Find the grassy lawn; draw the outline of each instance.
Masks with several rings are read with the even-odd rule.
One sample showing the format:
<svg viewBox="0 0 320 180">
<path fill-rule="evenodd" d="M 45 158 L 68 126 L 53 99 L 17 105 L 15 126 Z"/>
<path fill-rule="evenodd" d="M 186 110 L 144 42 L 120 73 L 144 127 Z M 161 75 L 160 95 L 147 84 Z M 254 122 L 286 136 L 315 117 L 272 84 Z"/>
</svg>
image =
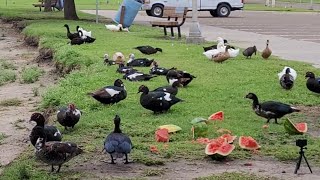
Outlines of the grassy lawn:
<svg viewBox="0 0 320 180">
<path fill-rule="evenodd" d="M 4 173 L 4 178 L 22 179 L 28 177 L 32 179 L 54 179 L 63 178 L 76 179 L 84 175 L 91 176 L 89 172 L 77 172 L 68 170 L 82 163 L 95 160 L 101 153 L 105 136 L 113 130 L 113 117 L 118 113 L 122 119 L 122 130 L 130 136 L 135 147 L 129 157 L 135 161 L 150 165 L 163 163 L 181 158 L 203 160 L 205 157 L 203 145 L 199 145 L 192 142 L 191 126 L 190 121 L 197 117 L 207 117 L 218 111 L 224 111 L 226 120 L 210 125 L 209 139 L 218 136 L 216 132 L 217 128 L 225 128 L 231 130 L 236 136 L 249 135 L 255 138 L 261 145 L 260 155 L 273 156 L 281 160 L 295 160 L 298 156 L 298 149 L 295 145 L 295 140 L 299 138 L 305 138 L 309 139 L 307 152 L 308 160 L 313 164 L 320 164 L 319 159 L 320 153 L 318 149 L 320 142 L 319 138 L 308 135 L 289 136 L 285 131 L 283 125 L 277 125 L 272 122 L 268 130 L 262 128 L 266 121 L 254 114 L 251 108 L 252 101 L 243 98 L 249 91 L 257 94 L 261 101 L 270 100 L 276 100 L 286 103 L 303 106 L 315 106 L 320 103 L 320 99 L 306 88 L 304 74 L 308 71 L 312 71 L 319 75 L 320 71 L 305 63 L 286 61 L 273 57 L 269 60 L 263 60 L 259 54 L 248 60 L 241 55 L 234 59 L 229 60 L 221 64 L 208 61 L 202 54 L 204 45 L 185 44 L 185 39 L 179 40 L 167 40 L 161 37 L 163 33 L 161 29 L 135 25 L 130 28 L 130 33 L 116 33 L 105 30 L 104 24 L 97 24 L 86 21 L 67 21 L 59 19 L 43 19 L 34 13 L 34 17 L 39 20 L 30 22 L 23 32 L 27 35 L 40 37 L 40 46 L 54 49 L 54 61 L 62 66 L 78 69 L 63 77 L 60 82 L 45 93 L 40 108 L 56 108 L 72 102 L 85 113 L 72 132 L 65 132 L 59 124 L 55 123 L 64 135 L 64 141 L 72 141 L 83 146 L 86 153 L 69 163 L 69 168 L 63 167 L 60 174 L 49 174 L 49 166 L 41 166 L 35 162 L 33 155 L 34 151 L 31 147 L 16 161 L 7 168 Z M 188 87 L 179 89 L 178 97 L 186 101 L 173 106 L 167 114 L 156 115 L 140 106 L 139 100 L 138 87 L 143 84 L 152 89 L 167 84 L 165 77 L 157 77 L 148 82 L 134 82 L 124 81 L 127 90 L 128 96 L 125 100 L 112 106 L 105 106 L 97 102 L 86 94 L 104 86 L 113 84 L 114 80 L 123 76 L 115 73 L 117 66 L 103 66 L 103 54 L 108 53 L 111 57 L 114 52 L 121 51 L 126 57 L 133 52 L 137 58 L 146 56 L 137 51 L 133 47 L 147 44 L 162 48 L 164 52 L 147 57 L 153 58 L 159 62 L 160 66 L 169 68 L 173 66 L 189 72 L 197 77 Z M 157 127 L 166 124 L 174 124 L 181 127 L 182 131 L 171 136 L 168 150 L 161 149 L 161 154 L 153 154 L 148 150 L 152 144 L 162 147 L 162 143 L 156 143 L 154 139 L 154 133 Z M 66 31 L 63 26 L 66 22 L 71 26 L 72 32 L 79 25 L 93 32 L 93 36 L 97 39 L 93 44 L 86 44 L 79 46 L 71 46 L 67 44 Z M 283 90 L 279 84 L 277 74 L 285 65 L 292 67 L 298 72 L 298 77 L 292 90 L 288 91 Z M 231 159 L 247 159 L 251 157 L 252 153 L 239 148 L 236 141 L 236 148 L 230 156 Z M 311 114 L 298 113 L 287 116 L 295 122 L 311 122 Z M 11 14 L 3 14 L 0 7 L 0 15 L 13 17 L 21 16 L 23 12 L 13 12 L 12 9 L 6 10 Z M 318 131 L 319 127 L 318 123 L 309 124 L 309 130 Z M 55 16 L 62 18 L 62 12 L 54 12 Z M 149 68 L 138 68 L 142 71 L 148 73 Z M 102 160 L 109 160 L 109 157 L 103 156 Z M 28 7 L 28 13 L 35 10 Z M 27 7 L 21 5 L 22 10 Z"/>
<path fill-rule="evenodd" d="M 288 8 L 280 7 L 268 7 L 263 4 L 245 4 L 244 6 L 244 10 L 257 11 L 278 11 L 295 12 L 319 12 L 315 10 L 302 9 L 298 8 L 294 8 L 286 7 Z"/>
</svg>

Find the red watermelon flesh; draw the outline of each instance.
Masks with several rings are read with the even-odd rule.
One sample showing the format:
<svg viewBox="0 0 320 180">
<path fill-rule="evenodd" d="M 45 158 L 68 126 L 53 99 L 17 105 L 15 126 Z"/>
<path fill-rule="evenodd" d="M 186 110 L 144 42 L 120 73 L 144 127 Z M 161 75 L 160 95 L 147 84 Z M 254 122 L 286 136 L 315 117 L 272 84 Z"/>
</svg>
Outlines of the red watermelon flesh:
<svg viewBox="0 0 320 180">
<path fill-rule="evenodd" d="M 296 124 L 295 125 L 296 129 L 300 132 L 304 133 L 307 132 L 307 123 L 298 123 Z"/>
<path fill-rule="evenodd" d="M 254 140 L 251 136 L 240 136 L 239 141 L 239 146 L 244 149 L 251 150 L 256 150 L 260 148 L 260 145 L 256 142 L 255 138 Z"/>
<path fill-rule="evenodd" d="M 218 154 L 223 155 L 221 156 L 226 156 L 230 154 L 235 148 L 236 147 L 232 144 L 230 144 L 226 142 L 222 144 L 216 152 Z"/>
<path fill-rule="evenodd" d="M 169 133 L 168 129 L 164 129 L 166 128 L 162 129 L 158 129 L 155 133 L 155 137 L 157 142 L 168 142 L 169 140 Z"/>
<path fill-rule="evenodd" d="M 234 150 L 235 146 L 226 142 L 220 143 L 222 142 L 217 141 L 213 141 L 208 144 L 207 145 L 205 149 L 205 153 L 208 155 L 212 155 L 217 154 L 224 156 L 226 156 L 228 155 Z"/>
<path fill-rule="evenodd" d="M 226 139 L 227 143 L 233 143 L 233 142 L 236 138 L 238 136 L 233 136 L 230 134 L 225 134 L 220 137 Z"/>
<path fill-rule="evenodd" d="M 224 119 L 224 115 L 223 111 L 218 111 L 220 112 L 217 112 L 211 115 L 208 119 L 211 120 L 223 120 Z"/>
</svg>

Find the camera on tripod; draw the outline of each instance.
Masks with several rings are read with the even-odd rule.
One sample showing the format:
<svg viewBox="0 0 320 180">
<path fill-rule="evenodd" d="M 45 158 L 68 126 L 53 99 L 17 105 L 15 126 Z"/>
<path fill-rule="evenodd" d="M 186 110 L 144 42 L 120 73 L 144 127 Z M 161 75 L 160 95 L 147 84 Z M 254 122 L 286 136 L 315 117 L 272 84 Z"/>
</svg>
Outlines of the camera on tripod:
<svg viewBox="0 0 320 180">
<path fill-rule="evenodd" d="M 300 146 L 298 147 L 302 148 L 304 147 L 307 146 L 307 140 L 305 139 L 300 139 L 296 140 L 296 146 Z"/>
</svg>

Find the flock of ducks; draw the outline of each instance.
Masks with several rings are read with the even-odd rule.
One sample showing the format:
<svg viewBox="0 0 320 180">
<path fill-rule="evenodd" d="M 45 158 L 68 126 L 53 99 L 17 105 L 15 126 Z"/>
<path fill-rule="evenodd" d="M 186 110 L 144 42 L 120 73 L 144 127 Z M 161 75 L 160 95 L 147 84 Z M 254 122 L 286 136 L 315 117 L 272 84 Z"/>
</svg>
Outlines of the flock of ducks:
<svg viewBox="0 0 320 180">
<path fill-rule="evenodd" d="M 135 58 L 134 54 L 130 54 L 129 59 L 126 63 L 122 52 L 116 52 L 111 61 L 108 54 L 104 54 L 104 64 L 111 66 L 118 65 L 116 72 L 123 75 L 123 80 L 136 81 L 147 81 L 153 78 L 161 76 L 166 78 L 168 85 L 162 86 L 151 90 L 145 85 L 139 86 L 138 93 L 141 93 L 140 98 L 140 106 L 155 113 L 164 113 L 170 110 L 171 106 L 184 101 L 176 96 L 180 87 L 186 87 L 196 77 L 188 72 L 180 70 L 174 67 L 169 68 L 159 67 L 158 63 L 154 59 L 142 58 Z M 30 140 L 36 151 L 35 156 L 40 160 L 52 166 L 51 171 L 55 171 L 54 166 L 58 166 L 57 172 L 59 172 L 62 165 L 83 152 L 81 146 L 71 142 L 62 142 L 62 135 L 58 129 L 54 126 L 45 125 L 45 117 L 40 113 L 32 113 L 30 120 L 36 123 L 30 134 Z M 114 130 L 106 136 L 103 146 L 103 150 L 110 154 L 112 165 L 117 158 L 121 158 L 125 156 L 125 164 L 129 163 L 128 159 L 128 155 L 131 151 L 133 145 L 129 137 L 120 130 L 121 119 L 119 115 L 115 115 L 114 120 Z M 301 111 L 290 105 L 275 101 L 259 102 L 257 95 L 253 93 L 249 93 L 244 97 L 253 100 L 252 108 L 257 115 L 266 118 L 268 123 L 271 119 L 275 119 L 276 124 L 277 120 L 287 114 Z M 123 81 L 119 78 L 114 81 L 113 85 L 109 85 L 92 92 L 86 93 L 91 97 L 102 104 L 112 105 L 125 100 L 128 94 Z M 238 56 L 239 50 L 229 45 L 227 40 L 218 37 L 218 44 L 208 47 L 204 47 L 204 55 L 208 58 L 216 62 L 223 62 L 229 58 Z M 70 104 L 66 107 L 61 107 L 56 114 L 57 121 L 68 131 L 76 125 L 80 120 L 82 113 L 74 104 Z M 280 83 L 283 88 L 288 90 L 292 88 L 297 75 L 296 71 L 289 67 L 285 67 L 278 75 Z M 70 33 L 69 26 L 65 25 L 67 29 L 67 36 L 71 41 L 71 45 L 81 40 L 92 39 L 91 32 L 89 32 L 77 26 L 77 33 Z M 309 90 L 316 93 L 320 93 L 320 78 L 316 78 L 313 72 L 307 72 L 305 77 L 308 78 L 306 86 Z M 138 50 L 143 54 L 149 55 L 162 52 L 162 48 L 155 48 L 147 45 L 132 48 Z M 257 49 L 253 46 L 243 51 L 243 55 L 250 58 Z M 262 57 L 266 59 L 270 56 L 272 52 L 269 48 L 269 41 L 267 41 L 266 49 L 262 53 Z M 135 67 L 151 67 L 148 75 L 133 68 Z M 106 28 L 115 28 L 109 26 Z M 123 27 L 117 26 L 118 29 Z"/>
</svg>

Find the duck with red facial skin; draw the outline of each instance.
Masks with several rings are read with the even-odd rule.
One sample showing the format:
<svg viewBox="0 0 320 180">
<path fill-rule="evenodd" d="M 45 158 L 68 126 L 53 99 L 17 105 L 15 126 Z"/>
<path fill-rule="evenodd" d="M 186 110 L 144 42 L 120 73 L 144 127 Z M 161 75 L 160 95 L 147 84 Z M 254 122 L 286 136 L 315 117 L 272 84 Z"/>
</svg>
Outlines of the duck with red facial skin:
<svg viewBox="0 0 320 180">
<path fill-rule="evenodd" d="M 61 125 L 65 127 L 65 129 L 66 131 L 68 127 L 74 128 L 74 127 L 79 121 L 82 113 L 81 112 L 81 111 L 76 108 L 74 104 L 69 104 L 68 107 L 63 107 L 58 110 L 57 115 L 57 120 Z"/>
</svg>

